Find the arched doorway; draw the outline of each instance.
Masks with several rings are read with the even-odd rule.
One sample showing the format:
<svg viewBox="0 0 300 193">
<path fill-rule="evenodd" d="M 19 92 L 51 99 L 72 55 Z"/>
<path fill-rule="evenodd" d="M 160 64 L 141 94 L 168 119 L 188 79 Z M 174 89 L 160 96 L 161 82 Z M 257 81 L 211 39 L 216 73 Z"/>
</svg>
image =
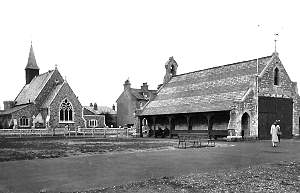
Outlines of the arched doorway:
<svg viewBox="0 0 300 193">
<path fill-rule="evenodd" d="M 250 135 L 250 117 L 248 113 L 244 113 L 241 120 L 241 125 L 242 131 L 241 129 L 241 134 L 243 138 L 245 137 L 249 137 Z"/>
</svg>

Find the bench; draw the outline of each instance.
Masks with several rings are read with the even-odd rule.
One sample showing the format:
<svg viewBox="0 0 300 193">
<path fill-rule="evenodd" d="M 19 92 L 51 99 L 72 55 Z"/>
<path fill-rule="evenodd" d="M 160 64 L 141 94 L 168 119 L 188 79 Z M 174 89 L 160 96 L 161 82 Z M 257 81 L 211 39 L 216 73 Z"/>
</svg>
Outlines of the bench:
<svg viewBox="0 0 300 193">
<path fill-rule="evenodd" d="M 182 147 L 186 148 L 186 144 L 188 143 L 192 143 L 193 145 L 193 147 L 202 147 L 202 141 L 203 141 L 207 142 L 207 146 L 215 147 L 215 141 L 214 139 L 210 137 L 208 133 L 179 133 L 178 136 L 178 148 L 180 148 L 180 143 Z"/>
</svg>

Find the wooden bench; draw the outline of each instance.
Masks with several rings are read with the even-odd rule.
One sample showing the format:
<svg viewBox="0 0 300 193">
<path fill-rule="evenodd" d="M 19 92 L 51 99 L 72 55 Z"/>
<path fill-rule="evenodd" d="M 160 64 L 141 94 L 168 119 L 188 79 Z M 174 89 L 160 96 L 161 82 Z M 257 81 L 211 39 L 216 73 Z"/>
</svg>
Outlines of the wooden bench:
<svg viewBox="0 0 300 193">
<path fill-rule="evenodd" d="M 179 133 L 178 136 L 178 148 L 180 148 L 180 143 L 182 147 L 186 148 L 186 144 L 188 143 L 192 143 L 193 145 L 193 147 L 202 147 L 202 143 L 203 141 L 207 142 L 207 146 L 215 147 L 215 142 L 214 138 L 212 138 L 207 134 L 209 133 Z"/>
</svg>

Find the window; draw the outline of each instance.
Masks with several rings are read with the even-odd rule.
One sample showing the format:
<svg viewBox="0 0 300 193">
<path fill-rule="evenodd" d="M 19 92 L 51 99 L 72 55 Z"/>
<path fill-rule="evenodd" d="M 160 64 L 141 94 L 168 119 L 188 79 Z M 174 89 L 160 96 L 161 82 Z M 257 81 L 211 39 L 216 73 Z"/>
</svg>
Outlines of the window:
<svg viewBox="0 0 300 193">
<path fill-rule="evenodd" d="M 89 126 L 92 127 L 97 127 L 97 120 L 93 119 L 91 120 L 89 120 Z"/>
<path fill-rule="evenodd" d="M 25 117 L 21 117 L 23 118 L 20 118 L 20 126 L 23 127 L 28 127 L 29 125 L 29 119 Z"/>
<path fill-rule="evenodd" d="M 73 111 L 72 104 L 66 99 L 64 99 L 60 106 L 59 117 L 60 122 L 68 122 L 73 121 Z"/>
<path fill-rule="evenodd" d="M 274 71 L 274 85 L 279 85 L 279 69 L 276 67 Z"/>
</svg>

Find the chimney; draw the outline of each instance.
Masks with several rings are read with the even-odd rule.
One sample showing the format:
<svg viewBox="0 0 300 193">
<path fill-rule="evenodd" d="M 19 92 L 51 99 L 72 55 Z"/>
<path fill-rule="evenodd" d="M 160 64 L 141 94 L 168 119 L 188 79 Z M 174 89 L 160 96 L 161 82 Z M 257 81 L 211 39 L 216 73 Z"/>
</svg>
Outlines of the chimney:
<svg viewBox="0 0 300 193">
<path fill-rule="evenodd" d="M 93 107 L 93 103 L 90 103 L 90 107 Z"/>
<path fill-rule="evenodd" d="M 131 86 L 129 79 L 127 79 L 123 85 L 124 86 L 124 90 L 126 90 L 130 88 Z"/>
<path fill-rule="evenodd" d="M 116 111 L 115 110 L 115 105 L 113 103 L 112 108 L 112 110 Z"/>
<path fill-rule="evenodd" d="M 15 103 L 14 101 L 5 101 L 3 102 L 4 106 L 4 110 L 6 110 L 10 109 L 14 107 Z"/>
<path fill-rule="evenodd" d="M 93 105 L 94 109 L 94 110 L 98 110 L 97 103 L 94 103 L 94 107 Z"/>
<path fill-rule="evenodd" d="M 148 87 L 147 83 L 143 83 L 142 87 L 141 85 L 141 90 L 144 91 L 148 91 Z"/>
</svg>

